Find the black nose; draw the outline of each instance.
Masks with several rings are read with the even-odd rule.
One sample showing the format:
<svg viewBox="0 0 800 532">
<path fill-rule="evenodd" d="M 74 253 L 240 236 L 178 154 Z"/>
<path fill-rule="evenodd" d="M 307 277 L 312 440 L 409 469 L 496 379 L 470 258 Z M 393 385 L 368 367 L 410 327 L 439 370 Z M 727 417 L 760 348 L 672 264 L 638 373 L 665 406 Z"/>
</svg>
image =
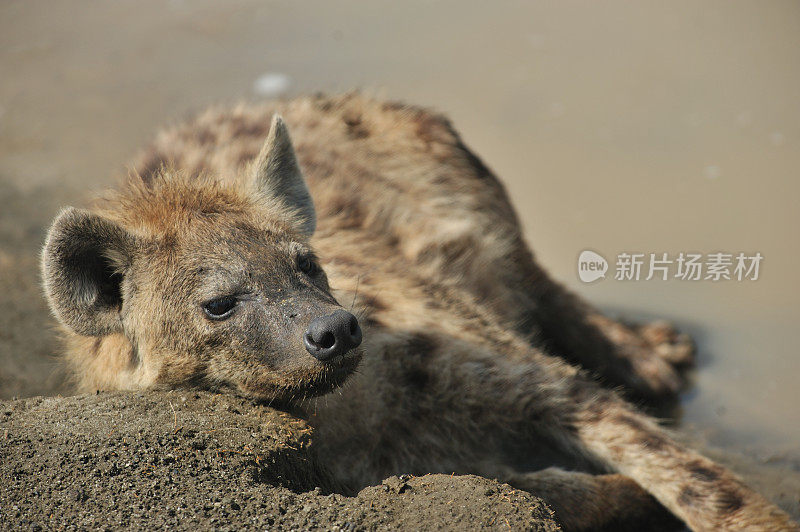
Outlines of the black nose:
<svg viewBox="0 0 800 532">
<path fill-rule="evenodd" d="M 314 319 L 310 324 L 304 336 L 304 345 L 308 352 L 319 360 L 324 361 L 343 354 L 359 345 L 362 340 L 362 331 L 355 316 L 343 310 L 337 310 L 332 314 Z"/>
</svg>

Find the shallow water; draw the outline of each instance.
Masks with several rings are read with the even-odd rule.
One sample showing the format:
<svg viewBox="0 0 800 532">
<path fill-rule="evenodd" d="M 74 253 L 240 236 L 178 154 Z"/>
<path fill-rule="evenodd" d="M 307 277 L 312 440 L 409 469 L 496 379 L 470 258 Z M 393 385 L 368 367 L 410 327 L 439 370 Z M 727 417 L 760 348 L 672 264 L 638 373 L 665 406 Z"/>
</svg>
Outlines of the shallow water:
<svg viewBox="0 0 800 532">
<path fill-rule="evenodd" d="M 633 319 L 666 317 L 694 335 L 699 345 L 699 365 L 694 384 L 683 398 L 683 422 L 724 447 L 795 448 L 800 440 L 797 277 L 800 175 L 800 4 L 789 2 L 626 2 L 494 3 L 490 13 L 483 2 L 303 2 L 208 2 L 128 0 L 112 2 L 3 2 L 0 7 L 0 192 L 22 203 L 0 211 L 5 248 L 0 255 L 6 284 L 36 299 L 35 244 L 59 204 L 78 201 L 90 189 L 102 189 L 158 127 L 210 103 L 321 91 L 334 92 L 360 87 L 381 95 L 430 106 L 448 113 L 469 144 L 506 183 L 537 255 L 555 276 L 603 308 Z M 614 281 L 613 259 L 622 252 L 760 252 L 764 257 L 758 281 Z M 33 384 L 13 393 L 27 394 L 61 390 L 39 375 L 48 365 L 15 350 L 1 365 L 7 382 L 16 375 Z M 577 256 L 585 249 L 596 250 L 613 264 L 607 279 L 584 285 L 577 277 Z M 30 304 L 34 331 L 47 322 L 38 302 Z"/>
</svg>

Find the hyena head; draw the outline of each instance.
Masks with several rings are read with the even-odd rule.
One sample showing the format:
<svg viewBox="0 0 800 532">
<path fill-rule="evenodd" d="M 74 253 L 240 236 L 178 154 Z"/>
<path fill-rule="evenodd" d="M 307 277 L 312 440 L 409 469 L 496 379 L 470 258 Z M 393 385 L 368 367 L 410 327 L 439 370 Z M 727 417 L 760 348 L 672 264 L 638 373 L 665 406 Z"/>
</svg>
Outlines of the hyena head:
<svg viewBox="0 0 800 532">
<path fill-rule="evenodd" d="M 45 292 L 52 310 L 61 324 L 75 335 L 93 337 L 96 350 L 112 338 L 124 347 L 125 364 L 139 376 L 149 375 L 140 385 L 232 387 L 257 399 L 286 402 L 328 391 L 344 382 L 360 361 L 361 330 L 355 317 L 341 308 L 330 292 L 328 281 L 307 241 L 317 225 L 313 204 L 301 173 L 284 122 L 276 116 L 265 145 L 248 174 L 227 181 L 204 177 L 189 178 L 167 169 L 147 183 L 134 182 L 93 211 L 66 209 L 54 220 L 43 251 L 42 266 Z"/>
</svg>

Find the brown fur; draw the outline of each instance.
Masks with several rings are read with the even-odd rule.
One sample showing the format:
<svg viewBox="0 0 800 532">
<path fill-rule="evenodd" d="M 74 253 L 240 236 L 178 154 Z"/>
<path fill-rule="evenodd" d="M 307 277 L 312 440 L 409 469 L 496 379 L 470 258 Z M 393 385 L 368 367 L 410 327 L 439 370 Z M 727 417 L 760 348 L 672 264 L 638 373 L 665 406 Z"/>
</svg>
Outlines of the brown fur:
<svg viewBox="0 0 800 532">
<path fill-rule="evenodd" d="M 397 473 L 470 472 L 500 478 L 545 497 L 568 529 L 635 528 L 665 522 L 663 506 L 695 530 L 729 529 L 780 530 L 794 527 L 788 517 L 720 466 L 674 442 L 664 430 L 594 378 L 640 397 L 668 397 L 680 388 L 679 366 L 691 362 L 691 343 L 663 323 L 637 328 L 610 321 L 552 281 L 532 259 L 502 185 L 463 144 L 446 119 L 419 109 L 349 95 L 210 110 L 190 122 L 164 131 L 140 158 L 130 182 L 90 212 L 69 211 L 56 221 L 45 249 L 43 266 L 48 297 L 68 336 L 68 352 L 86 389 L 189 385 L 231 388 L 266 401 L 276 401 L 308 418 L 316 429 L 316 446 L 338 478 L 357 488 Z M 300 348 L 300 333 L 311 318 L 339 304 L 359 312 L 365 343 L 333 369 L 319 364 Z M 294 154 L 260 150 L 276 111 L 291 125 L 297 157 L 315 204 L 305 201 L 305 186 L 294 178 Z M 227 289 L 251 295 L 228 325 L 204 321 L 198 303 Z M 298 275 L 293 260 L 298 253 L 319 255 L 325 273 L 311 279 Z M 551 467 L 579 468 L 589 473 L 569 472 Z"/>
</svg>

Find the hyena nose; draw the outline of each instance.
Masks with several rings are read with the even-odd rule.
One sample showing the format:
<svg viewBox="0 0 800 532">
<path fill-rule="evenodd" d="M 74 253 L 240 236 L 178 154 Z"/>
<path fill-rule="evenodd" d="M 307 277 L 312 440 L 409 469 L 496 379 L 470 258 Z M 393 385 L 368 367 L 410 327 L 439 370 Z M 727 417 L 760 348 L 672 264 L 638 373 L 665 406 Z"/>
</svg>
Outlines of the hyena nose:
<svg viewBox="0 0 800 532">
<path fill-rule="evenodd" d="M 331 314 L 313 319 L 304 335 L 304 345 L 308 352 L 320 361 L 325 361 L 343 354 L 359 345 L 362 340 L 362 331 L 355 316 L 343 310 L 338 310 Z"/>
</svg>

